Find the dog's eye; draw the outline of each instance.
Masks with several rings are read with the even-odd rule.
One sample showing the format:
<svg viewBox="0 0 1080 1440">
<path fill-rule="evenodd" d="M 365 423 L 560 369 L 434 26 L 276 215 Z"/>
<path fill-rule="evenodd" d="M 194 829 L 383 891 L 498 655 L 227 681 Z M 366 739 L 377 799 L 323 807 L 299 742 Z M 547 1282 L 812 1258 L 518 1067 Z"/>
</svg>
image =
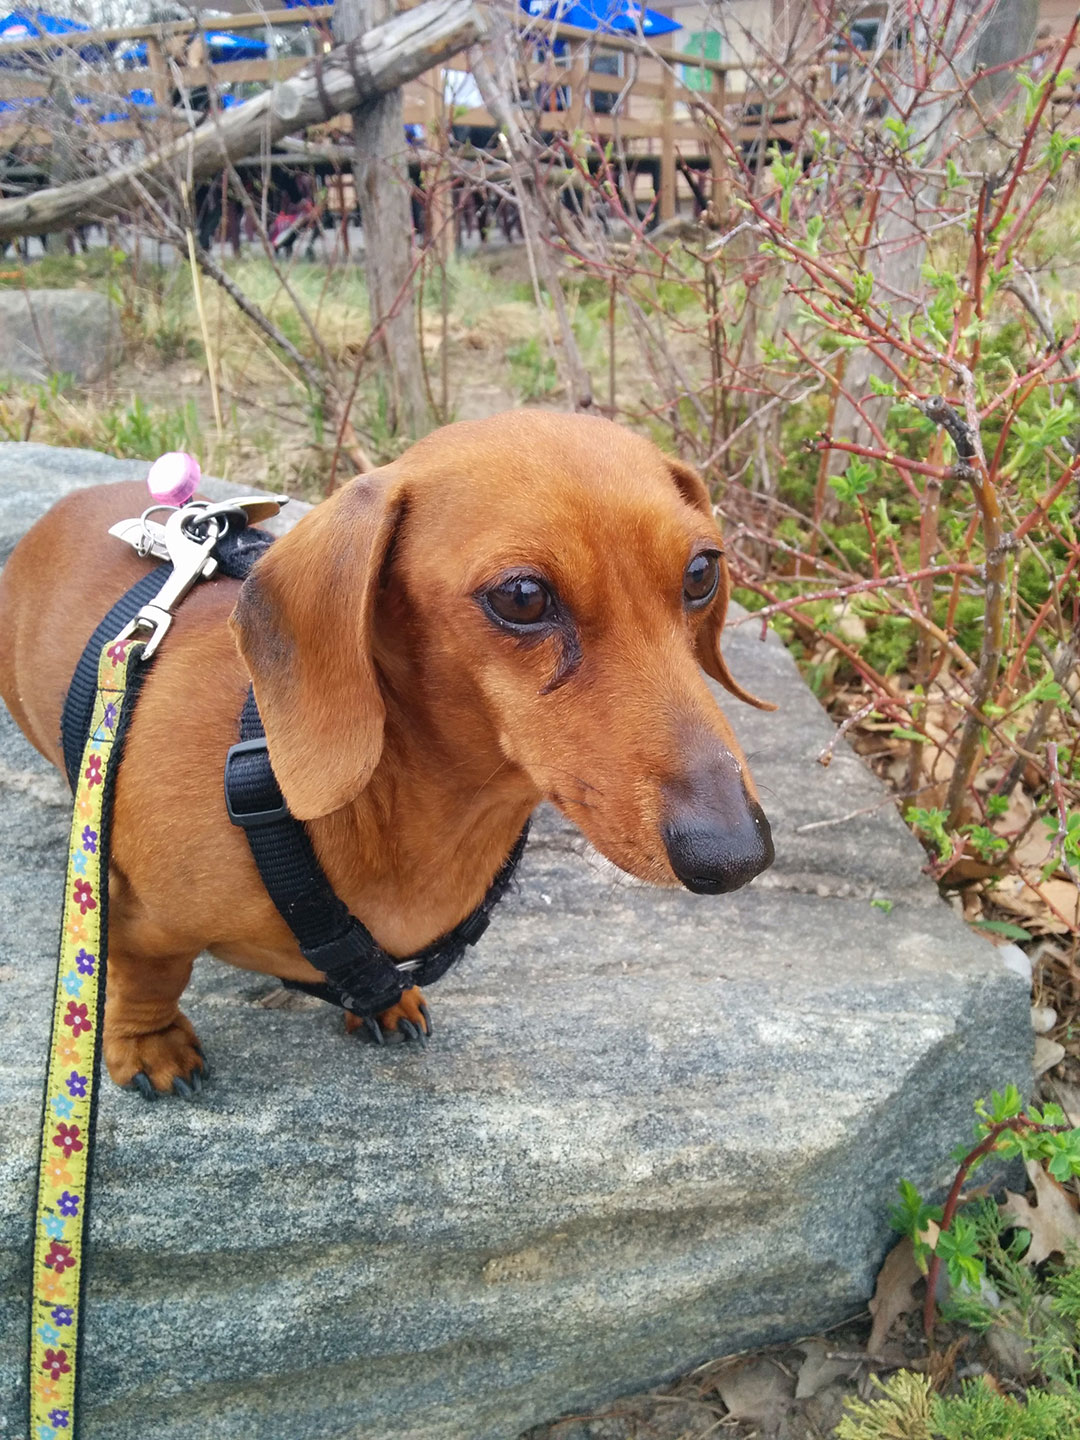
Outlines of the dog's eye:
<svg viewBox="0 0 1080 1440">
<path fill-rule="evenodd" d="M 693 608 L 699 608 L 709 602 L 714 596 L 717 590 L 720 574 L 719 553 L 712 551 L 698 553 L 689 563 L 684 574 L 684 597 L 687 604 Z"/>
<path fill-rule="evenodd" d="M 529 576 L 512 577 L 485 592 L 484 601 L 496 620 L 512 626 L 530 626 L 538 624 L 546 618 L 552 606 L 552 597 L 548 589 L 536 578 Z"/>
</svg>

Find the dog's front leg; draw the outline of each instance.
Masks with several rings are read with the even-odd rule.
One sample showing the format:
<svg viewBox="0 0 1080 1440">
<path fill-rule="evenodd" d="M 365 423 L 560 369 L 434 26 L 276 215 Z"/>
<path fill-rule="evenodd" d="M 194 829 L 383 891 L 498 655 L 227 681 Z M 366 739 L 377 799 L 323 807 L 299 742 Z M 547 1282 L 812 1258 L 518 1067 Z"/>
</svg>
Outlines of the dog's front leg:
<svg viewBox="0 0 1080 1440">
<path fill-rule="evenodd" d="M 169 1091 L 187 1099 L 200 1091 L 207 1068 L 194 1028 L 177 1004 L 190 978 L 195 955 L 147 956 L 111 944 L 108 960 L 103 1054 L 110 1076 L 119 1086 L 137 1089 L 147 1100 Z"/>
<path fill-rule="evenodd" d="M 381 1044 L 383 1032 L 396 1033 L 406 1040 L 417 1040 L 424 1046 L 432 1031 L 430 1014 L 423 991 L 419 987 L 413 986 L 404 991 L 400 999 L 395 1005 L 380 1013 L 374 1021 L 346 1012 L 345 1019 L 347 1033 L 351 1034 L 360 1029 L 366 1028 L 376 1042 Z"/>
</svg>

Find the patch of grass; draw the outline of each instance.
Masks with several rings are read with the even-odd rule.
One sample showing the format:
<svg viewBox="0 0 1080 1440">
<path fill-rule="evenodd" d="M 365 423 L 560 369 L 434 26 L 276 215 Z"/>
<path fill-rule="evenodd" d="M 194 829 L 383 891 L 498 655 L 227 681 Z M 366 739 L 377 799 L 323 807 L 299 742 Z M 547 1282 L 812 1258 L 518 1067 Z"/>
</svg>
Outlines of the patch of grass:
<svg viewBox="0 0 1080 1440">
<path fill-rule="evenodd" d="M 18 256 L 0 254 L 0 289 L 62 289 L 83 288 L 106 289 L 116 281 L 130 261 L 125 253 L 101 247 L 79 255 L 43 255 L 28 263 Z"/>
<path fill-rule="evenodd" d="M 559 382 L 554 360 L 538 339 L 532 338 L 510 348 L 506 354 L 514 386 L 523 400 L 536 400 L 548 398 L 558 389 Z"/>
<path fill-rule="evenodd" d="M 32 438 L 40 442 L 72 448 L 94 449 L 123 458 L 153 459 L 169 450 L 186 450 L 198 455 L 204 453 L 205 439 L 193 400 L 179 406 L 148 406 L 137 394 L 127 400 L 104 405 L 82 399 L 66 385 L 55 383 L 49 386 L 10 387 L 0 395 L 0 431 L 9 439 Z"/>
</svg>

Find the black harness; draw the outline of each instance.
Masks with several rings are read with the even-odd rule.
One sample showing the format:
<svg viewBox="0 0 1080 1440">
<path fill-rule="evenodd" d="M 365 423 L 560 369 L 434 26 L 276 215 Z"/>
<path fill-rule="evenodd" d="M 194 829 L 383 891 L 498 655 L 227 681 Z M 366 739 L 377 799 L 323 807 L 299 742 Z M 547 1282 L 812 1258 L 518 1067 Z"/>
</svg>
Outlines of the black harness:
<svg viewBox="0 0 1080 1440">
<path fill-rule="evenodd" d="M 493 910 L 508 889 L 525 846 L 529 826 L 525 826 L 481 903 L 456 927 L 411 957 L 394 958 L 380 948 L 370 933 L 336 895 L 316 857 L 304 824 L 292 817 L 271 769 L 264 729 L 251 688 L 240 717 L 240 739 L 227 752 L 224 771 L 225 802 L 230 820 L 244 831 L 264 885 L 304 956 L 327 977 L 325 983 L 283 982 L 289 988 L 305 991 L 361 1016 L 373 1017 L 394 1005 L 406 988 L 439 980 L 487 930 Z M 65 769 L 74 790 L 92 710 L 100 651 L 158 592 L 173 568 L 166 564 L 147 572 L 108 612 L 85 647 L 66 697 L 61 723 Z M 221 575 L 242 580 L 274 538 L 264 530 L 231 528 L 214 551 Z"/>
</svg>

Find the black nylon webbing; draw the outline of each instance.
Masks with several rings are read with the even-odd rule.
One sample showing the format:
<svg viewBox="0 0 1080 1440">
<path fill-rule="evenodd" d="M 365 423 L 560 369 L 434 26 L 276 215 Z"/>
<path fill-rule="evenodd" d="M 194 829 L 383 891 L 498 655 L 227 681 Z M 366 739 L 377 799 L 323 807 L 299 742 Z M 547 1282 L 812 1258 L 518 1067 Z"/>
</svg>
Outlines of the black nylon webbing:
<svg viewBox="0 0 1080 1440">
<path fill-rule="evenodd" d="M 291 929 L 304 956 L 328 977 L 325 985 L 285 980 L 286 987 L 309 992 L 360 1015 L 374 1016 L 393 1005 L 405 989 L 417 984 L 430 984 L 442 977 L 487 930 L 492 910 L 508 889 L 527 840 L 527 824 L 480 905 L 460 924 L 415 955 L 399 962 L 380 948 L 372 935 L 335 894 L 318 862 L 303 824 L 287 816 L 244 828 L 260 874 L 274 904 Z M 233 816 L 273 812 L 284 804 L 265 748 L 230 751 L 225 780 L 228 809 Z M 241 744 L 262 738 L 264 733 L 253 691 L 249 692 L 240 720 Z"/>
<path fill-rule="evenodd" d="M 65 699 L 61 720 L 61 735 L 65 768 L 70 787 L 74 793 L 84 746 L 89 729 L 97 684 L 98 667 L 102 649 L 109 639 L 115 637 L 160 590 L 172 571 L 171 565 L 164 564 L 150 571 L 119 599 L 98 625 L 82 653 Z"/>
<path fill-rule="evenodd" d="M 357 1013 L 373 1016 L 393 1005 L 410 982 L 334 892 L 317 859 L 304 825 L 287 814 L 269 823 L 243 827 L 267 892 L 293 933 L 304 957 L 327 976 L 328 985 L 339 992 L 338 1003 Z M 240 814 L 277 809 L 283 802 L 265 748 L 230 754 L 225 780 L 230 812 Z M 250 689 L 240 720 L 241 742 L 261 738 L 265 735 L 253 693 Z"/>
</svg>

